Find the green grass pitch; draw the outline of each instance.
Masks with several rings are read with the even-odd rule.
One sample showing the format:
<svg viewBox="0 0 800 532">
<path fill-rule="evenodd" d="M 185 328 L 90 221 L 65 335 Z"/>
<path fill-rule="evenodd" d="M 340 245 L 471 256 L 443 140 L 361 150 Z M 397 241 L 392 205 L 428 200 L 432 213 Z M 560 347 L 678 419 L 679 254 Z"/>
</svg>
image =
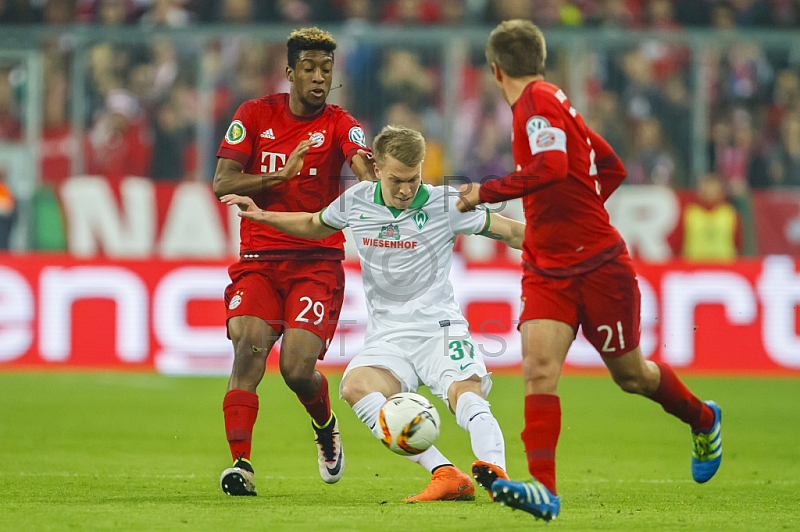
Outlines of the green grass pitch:
<svg viewBox="0 0 800 532">
<path fill-rule="evenodd" d="M 800 530 L 800 380 L 785 379 L 687 378 L 688 383 L 702 399 L 715 399 L 724 409 L 724 460 L 719 474 L 705 486 L 692 483 L 689 469 L 690 443 L 689 430 L 653 403 L 618 391 L 609 378 L 565 376 L 561 386 L 563 421 L 558 457 L 558 479 L 562 502 L 561 517 L 547 525 L 529 515 L 492 504 L 481 490 L 475 502 L 402 503 L 401 498 L 424 488 L 429 477 L 420 467 L 390 453 L 364 428 L 343 401 L 334 398 L 347 458 L 346 474 L 338 484 L 326 485 L 319 478 L 309 419 L 277 374 L 268 374 L 260 388 L 261 407 L 255 432 L 253 457 L 258 498 L 231 498 L 221 492 L 217 478 L 230 463 L 222 422 L 221 404 L 225 379 L 175 378 L 146 374 L 45 374 L 0 373 L 0 530 L 72 530 L 95 529 L 150 530 L 390 530 L 399 532 L 437 530 L 526 530 L 547 526 L 549 530 Z M 506 437 L 508 468 L 513 479 L 527 476 L 521 441 L 523 384 L 519 376 L 496 376 L 490 400 Z M 468 437 L 437 399 L 444 426 L 437 446 L 461 469 L 467 471 L 473 459 Z M 331 375 L 331 390 L 336 390 L 339 378 Z"/>
</svg>

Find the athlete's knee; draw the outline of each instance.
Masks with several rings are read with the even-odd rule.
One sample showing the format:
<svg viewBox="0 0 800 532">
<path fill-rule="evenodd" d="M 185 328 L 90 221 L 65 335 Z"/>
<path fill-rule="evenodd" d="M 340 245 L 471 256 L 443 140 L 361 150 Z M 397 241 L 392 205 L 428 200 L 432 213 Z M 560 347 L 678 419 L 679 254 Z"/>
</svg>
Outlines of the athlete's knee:
<svg viewBox="0 0 800 532">
<path fill-rule="evenodd" d="M 279 336 L 276 330 L 261 320 L 253 321 L 238 320 L 235 318 L 229 322 L 229 332 L 234 348 L 236 358 L 257 357 L 262 357 L 266 358 L 270 350 Z"/>
<path fill-rule="evenodd" d="M 559 361 L 554 357 L 550 357 L 543 354 L 525 356 L 522 363 L 523 373 L 526 380 L 544 380 L 557 379 L 560 374 L 561 369 Z"/>
<path fill-rule="evenodd" d="M 660 374 L 656 365 L 639 357 L 637 357 L 626 361 L 620 360 L 620 364 L 607 363 L 614 381 L 624 392 L 634 394 L 649 396 L 654 392 L 658 386 Z"/>
<path fill-rule="evenodd" d="M 261 350 L 253 350 L 254 345 L 245 338 L 239 338 L 234 341 L 234 360 L 229 381 L 229 389 L 238 389 L 248 391 L 255 392 L 263 377 L 266 365 L 266 351 L 262 354 Z"/>
<path fill-rule="evenodd" d="M 315 371 L 313 366 L 309 368 L 302 365 L 281 365 L 281 373 L 284 380 L 288 387 L 297 393 L 299 391 L 305 390 L 313 383 L 315 376 Z"/>
<path fill-rule="evenodd" d="M 314 366 L 319 357 L 325 350 L 325 340 L 319 336 L 307 330 L 299 329 L 290 329 L 285 332 L 281 347 L 281 359 L 293 365 Z"/>
<path fill-rule="evenodd" d="M 342 396 L 349 405 L 353 406 L 364 397 L 375 390 L 364 379 L 352 378 L 349 375 L 345 380 L 342 386 L 341 393 Z"/>
<path fill-rule="evenodd" d="M 479 397 L 483 397 L 481 386 L 482 382 L 481 378 L 476 375 L 474 375 L 466 380 L 454 382 L 450 385 L 447 391 L 447 396 L 451 409 L 455 410 L 459 402 L 461 397 L 468 393 L 471 393 Z"/>
<path fill-rule="evenodd" d="M 526 394 L 553 394 L 557 393 L 558 383 L 560 377 L 561 369 L 559 362 L 554 359 L 535 358 L 527 356 L 523 360 L 522 367 L 525 384 Z"/>
<path fill-rule="evenodd" d="M 242 359 L 257 358 L 261 357 L 266 358 L 269 352 L 270 345 L 265 345 L 260 338 L 250 335 L 245 334 L 240 336 L 231 338 L 234 348 L 234 354 L 237 359 Z"/>
<path fill-rule="evenodd" d="M 627 393 L 643 395 L 645 387 L 643 382 L 640 376 L 633 374 L 625 374 L 621 375 L 615 374 L 612 376 L 615 383 L 619 386 L 621 390 Z"/>
<path fill-rule="evenodd" d="M 230 387 L 234 389 L 241 389 L 252 391 L 260 382 L 265 371 L 266 359 L 269 349 L 268 347 L 263 347 L 246 336 L 232 337 L 234 348 L 234 361 L 231 373 Z"/>
<path fill-rule="evenodd" d="M 657 380 L 653 378 L 648 371 L 631 371 L 627 372 L 616 372 L 612 374 L 613 380 L 624 392 L 634 394 L 649 396 L 654 392 L 658 384 Z"/>
</svg>

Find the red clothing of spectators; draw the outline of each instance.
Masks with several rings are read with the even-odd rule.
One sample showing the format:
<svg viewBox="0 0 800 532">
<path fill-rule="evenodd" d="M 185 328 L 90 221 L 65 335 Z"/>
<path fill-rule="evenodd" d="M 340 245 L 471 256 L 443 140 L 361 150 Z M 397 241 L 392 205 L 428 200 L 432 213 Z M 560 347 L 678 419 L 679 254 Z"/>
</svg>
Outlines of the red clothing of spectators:
<svg viewBox="0 0 800 532">
<path fill-rule="evenodd" d="M 126 176 L 136 176 L 147 177 L 150 169 L 152 148 L 146 124 L 142 122 L 134 122 L 122 131 L 107 131 L 103 125 L 97 127 L 88 133 L 84 141 L 85 165 L 85 173 L 93 175 L 99 175 L 114 178 L 120 178 Z"/>
<path fill-rule="evenodd" d="M 417 9 L 413 19 L 409 19 L 406 13 L 403 13 L 399 5 L 402 0 L 395 0 L 388 3 L 384 6 L 383 17 L 383 22 L 387 24 L 421 24 L 428 25 L 438 23 L 441 17 L 441 7 L 437 2 L 429 0 L 420 0 L 417 2 Z"/>
<path fill-rule="evenodd" d="M 44 183 L 49 184 L 58 185 L 71 175 L 71 159 L 72 155 L 71 151 L 70 136 L 71 131 L 69 123 L 68 124 L 46 127 L 42 130 L 41 152 L 41 177 Z"/>
</svg>

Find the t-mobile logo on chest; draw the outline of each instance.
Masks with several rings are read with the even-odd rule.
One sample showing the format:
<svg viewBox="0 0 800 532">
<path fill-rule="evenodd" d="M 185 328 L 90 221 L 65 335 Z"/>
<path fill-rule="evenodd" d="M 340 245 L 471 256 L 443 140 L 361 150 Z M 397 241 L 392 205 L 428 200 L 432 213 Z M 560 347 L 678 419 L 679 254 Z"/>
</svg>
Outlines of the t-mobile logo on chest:
<svg viewBox="0 0 800 532">
<path fill-rule="evenodd" d="M 269 152 L 264 151 L 261 155 L 261 164 L 260 171 L 263 173 L 272 173 L 283 169 L 286 161 L 287 155 L 283 153 Z M 308 175 L 314 176 L 317 175 L 317 168 L 307 168 Z"/>
</svg>

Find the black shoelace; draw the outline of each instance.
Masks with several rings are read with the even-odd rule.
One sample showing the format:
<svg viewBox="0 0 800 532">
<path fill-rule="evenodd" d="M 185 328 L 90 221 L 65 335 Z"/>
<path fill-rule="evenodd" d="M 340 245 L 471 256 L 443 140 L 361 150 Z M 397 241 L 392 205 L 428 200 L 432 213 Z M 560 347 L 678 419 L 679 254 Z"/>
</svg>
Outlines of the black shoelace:
<svg viewBox="0 0 800 532">
<path fill-rule="evenodd" d="M 333 430 L 335 424 L 331 421 L 327 427 L 320 429 L 315 428 L 318 437 L 317 440 L 322 447 L 323 453 L 327 461 L 335 461 L 334 437 L 339 434 Z"/>
</svg>

